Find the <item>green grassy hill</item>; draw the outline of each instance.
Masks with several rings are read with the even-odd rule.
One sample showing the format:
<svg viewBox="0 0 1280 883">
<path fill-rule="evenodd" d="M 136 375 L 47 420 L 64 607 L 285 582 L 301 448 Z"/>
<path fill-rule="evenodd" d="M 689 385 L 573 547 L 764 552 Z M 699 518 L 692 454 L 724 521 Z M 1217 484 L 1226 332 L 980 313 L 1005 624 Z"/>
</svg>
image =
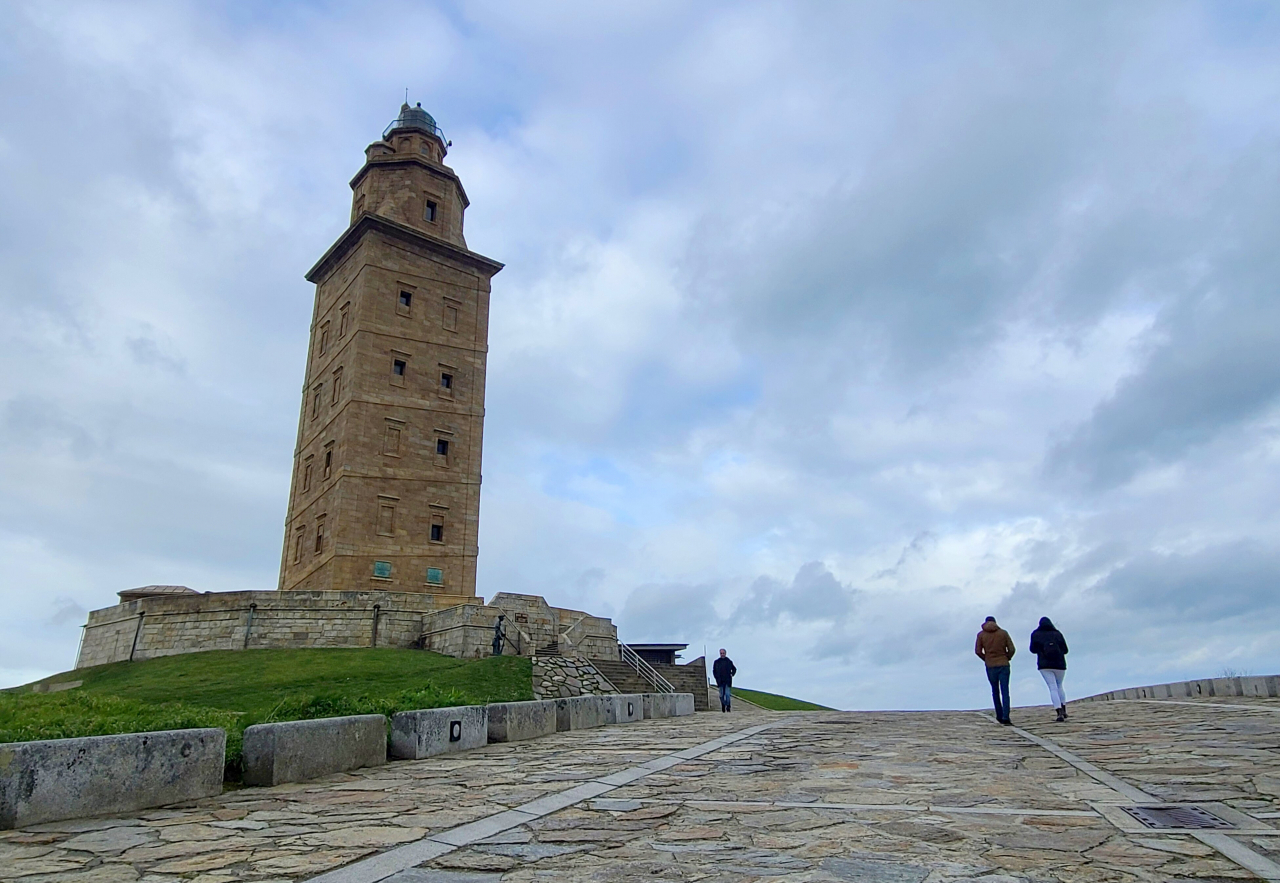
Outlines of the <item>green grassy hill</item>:
<svg viewBox="0 0 1280 883">
<path fill-rule="evenodd" d="M 732 687 L 732 694 L 767 709 L 779 711 L 795 711 L 832 710 L 827 707 L 781 695 L 765 692 Z"/>
<path fill-rule="evenodd" d="M 462 660 L 422 651 L 390 649 L 307 649 L 289 650 L 214 651 L 107 665 L 63 673 L 35 683 L 43 686 L 82 680 L 82 685 L 62 692 L 34 693 L 31 685 L 0 692 L 0 742 L 21 741 L 202 726 L 225 727 L 228 733 L 228 760 L 232 773 L 238 768 L 242 730 L 253 723 L 367 713 L 391 714 L 401 710 L 532 699 L 531 664 L 527 658 L 508 657 Z"/>
</svg>

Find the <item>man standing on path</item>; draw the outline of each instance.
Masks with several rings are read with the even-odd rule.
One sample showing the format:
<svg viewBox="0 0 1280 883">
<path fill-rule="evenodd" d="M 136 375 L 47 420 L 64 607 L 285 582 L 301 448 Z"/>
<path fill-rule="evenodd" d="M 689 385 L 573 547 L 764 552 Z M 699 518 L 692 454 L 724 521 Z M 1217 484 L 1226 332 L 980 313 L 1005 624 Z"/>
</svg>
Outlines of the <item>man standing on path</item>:
<svg viewBox="0 0 1280 883">
<path fill-rule="evenodd" d="M 1009 689 L 1010 661 L 1015 653 L 1015 647 L 1008 633 L 998 626 L 994 617 L 988 615 L 977 637 L 975 644 L 975 654 L 984 661 L 997 719 L 1002 724 L 1011 726 Z"/>
<path fill-rule="evenodd" d="M 731 691 L 732 679 L 736 672 L 736 667 L 727 656 L 726 650 L 722 648 L 719 652 L 719 658 L 713 663 L 713 676 L 718 687 L 719 695 L 723 713 L 731 711 Z"/>
</svg>

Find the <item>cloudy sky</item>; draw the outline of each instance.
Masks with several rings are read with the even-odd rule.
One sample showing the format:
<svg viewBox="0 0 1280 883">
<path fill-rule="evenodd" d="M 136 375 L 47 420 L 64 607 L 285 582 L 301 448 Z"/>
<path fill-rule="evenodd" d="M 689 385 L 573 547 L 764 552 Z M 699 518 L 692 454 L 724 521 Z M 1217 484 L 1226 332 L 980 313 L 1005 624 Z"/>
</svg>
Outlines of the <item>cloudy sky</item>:
<svg viewBox="0 0 1280 883">
<path fill-rule="evenodd" d="M 1068 694 L 1233 671 L 1280 672 L 1280 12 L 1270 3 L 987 4 L 692 3 L 6 3 L 0 11 L 0 685 L 71 667 L 84 615 L 132 585 L 179 582 L 204 591 L 275 588 L 313 291 L 301 276 L 347 225 L 351 177 L 408 90 L 444 127 L 470 198 L 468 245 L 507 264 L 493 286 L 479 592 L 524 591 L 615 618 L 623 638 L 730 648 L 744 684 L 849 708 L 978 707 L 989 700 L 972 639 L 985 614 L 996 614 L 1022 647 L 1040 615 L 1052 616 L 1070 640 Z M 1027 653 L 1014 662 L 1014 703 L 1045 701 Z"/>
</svg>

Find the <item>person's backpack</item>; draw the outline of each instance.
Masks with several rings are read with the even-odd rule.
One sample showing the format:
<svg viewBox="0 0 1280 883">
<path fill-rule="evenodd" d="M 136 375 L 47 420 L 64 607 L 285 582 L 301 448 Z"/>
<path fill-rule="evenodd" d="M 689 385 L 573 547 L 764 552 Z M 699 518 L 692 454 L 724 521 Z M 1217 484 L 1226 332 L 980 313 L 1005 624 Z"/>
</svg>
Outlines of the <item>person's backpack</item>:
<svg viewBox="0 0 1280 883">
<path fill-rule="evenodd" d="M 1056 632 L 1049 631 L 1041 634 L 1040 641 L 1042 654 L 1054 656 L 1061 655 L 1061 643 Z"/>
</svg>

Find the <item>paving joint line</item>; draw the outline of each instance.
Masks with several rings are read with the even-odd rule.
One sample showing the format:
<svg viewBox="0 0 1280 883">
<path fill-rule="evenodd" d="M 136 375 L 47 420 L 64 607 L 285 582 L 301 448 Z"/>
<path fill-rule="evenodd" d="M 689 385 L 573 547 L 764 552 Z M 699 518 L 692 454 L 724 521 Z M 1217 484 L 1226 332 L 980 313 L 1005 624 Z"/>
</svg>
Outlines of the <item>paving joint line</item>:
<svg viewBox="0 0 1280 883">
<path fill-rule="evenodd" d="M 789 717 L 737 731 L 611 774 L 590 779 L 564 791 L 548 795 L 465 824 L 431 834 L 423 838 L 310 878 L 308 883 L 378 883 L 398 873 L 508 830 L 598 796 L 655 773 L 714 752 L 795 719 Z"/>
<path fill-rule="evenodd" d="M 717 807 L 754 806 L 866 812 L 884 811 L 895 812 L 946 812 L 964 814 L 1018 815 L 1038 816 L 1087 817 L 1096 818 L 1102 815 L 1095 810 L 1062 810 L 1009 807 L 968 807 L 930 804 L 857 804 L 787 801 L 724 800 L 690 798 L 673 800 L 669 798 L 637 798 L 632 801 L 623 798 L 623 802 L 660 805 L 681 805 Z M 608 811 L 627 811 L 604 806 L 597 808 Z"/>
<path fill-rule="evenodd" d="M 1234 839 L 1224 832 L 1187 829 L 1173 831 L 1152 829 L 1151 834 L 1180 834 L 1189 835 L 1215 850 L 1220 854 L 1264 880 L 1280 883 L 1280 865 Z M 1036 735 L 1016 726 L 1010 726 L 1012 731 L 1043 748 L 1092 778 L 1138 803 L 1167 803 L 1124 781 L 1045 738 Z M 993 716 L 980 712 L 973 712 L 990 721 L 996 723 Z M 1158 700 L 1117 700 L 1122 701 L 1162 701 Z"/>
</svg>

